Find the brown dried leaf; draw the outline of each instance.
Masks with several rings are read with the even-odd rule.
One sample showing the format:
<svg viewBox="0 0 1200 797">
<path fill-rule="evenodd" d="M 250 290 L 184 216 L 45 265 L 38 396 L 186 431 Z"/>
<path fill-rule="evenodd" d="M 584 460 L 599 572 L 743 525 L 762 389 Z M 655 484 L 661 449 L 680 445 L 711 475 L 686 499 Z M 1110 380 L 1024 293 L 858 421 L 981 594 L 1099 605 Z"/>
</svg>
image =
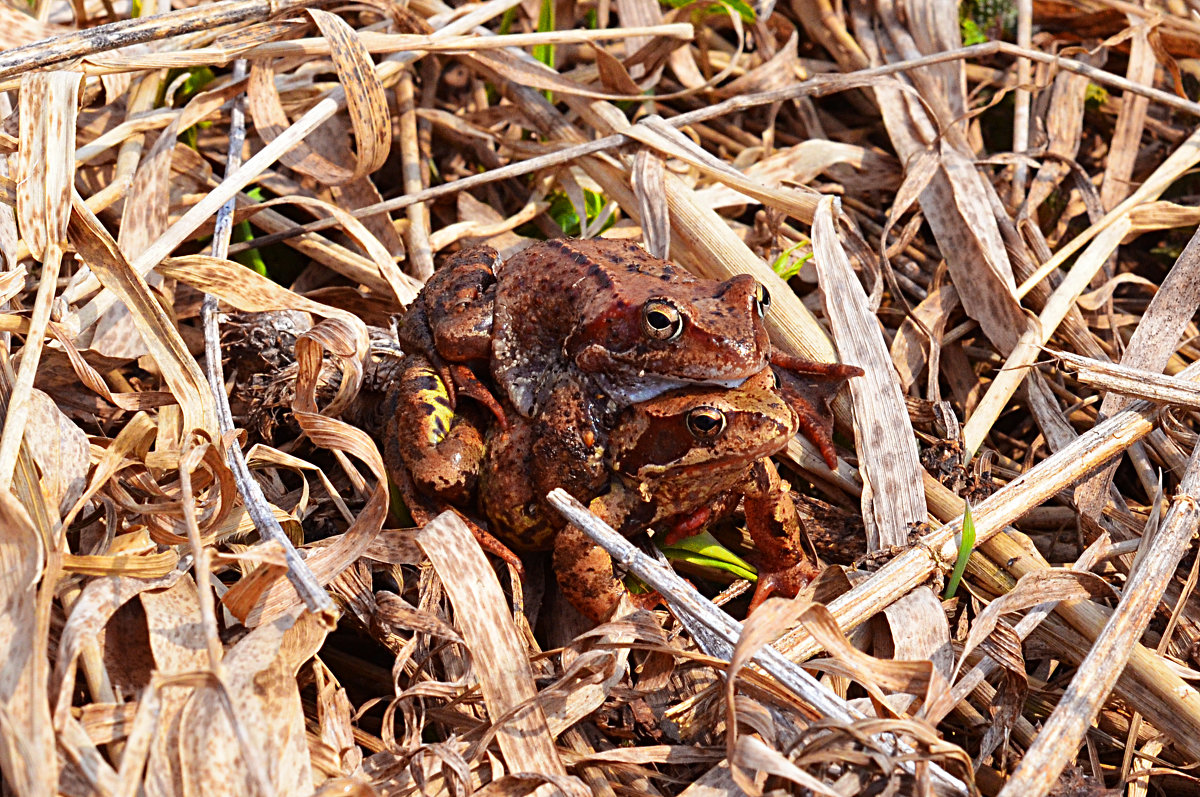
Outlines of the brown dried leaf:
<svg viewBox="0 0 1200 797">
<path fill-rule="evenodd" d="M 0 669 L 0 718 L 4 727 L 0 745 L 0 760 L 6 785 L 21 797 L 56 794 L 59 774 L 47 687 L 49 663 L 48 649 L 49 592 L 39 597 L 39 584 L 45 575 L 45 551 L 41 538 L 22 507 L 8 491 L 0 493 L 0 594 L 4 598 L 0 615 L 0 638 L 6 640 L 4 661 Z"/>
<path fill-rule="evenodd" d="M 377 170 L 387 158 L 391 143 L 391 126 L 383 87 L 378 78 L 370 55 L 347 23 L 333 14 L 317 9 L 308 9 L 309 13 L 330 45 L 332 59 L 343 88 L 359 151 L 352 170 L 340 166 L 311 147 L 302 142 L 281 157 L 283 163 L 328 185 L 338 185 L 360 178 Z M 252 63 L 249 87 L 250 107 L 258 134 L 268 143 L 278 137 L 290 124 L 275 85 L 274 72 L 267 60 L 255 59 Z"/>
<path fill-rule="evenodd" d="M 153 296 L 144 279 L 130 266 L 109 234 L 76 193 L 68 231 L 71 242 L 105 288 L 115 294 L 133 314 L 135 324 L 183 413 L 185 431 L 195 429 L 208 433 L 211 439 L 215 438 L 217 427 L 211 394 L 206 380 L 177 330 Z"/>
<path fill-rule="evenodd" d="M 849 381 L 854 410 L 855 438 L 864 485 L 862 500 L 869 550 L 907 544 L 910 524 L 923 522 L 927 515 L 921 477 L 922 471 L 904 399 L 876 318 L 867 305 L 867 296 L 854 273 L 838 239 L 834 221 L 834 198 L 821 199 L 813 227 L 813 248 L 826 311 L 842 361 L 863 368 L 866 374 Z"/>
<path fill-rule="evenodd" d="M 553 743 L 541 706 L 535 700 L 537 693 L 524 646 L 517 643 L 521 638 L 514 625 L 495 574 L 465 523 L 454 512 L 445 512 L 426 525 L 417 540 L 429 557 L 455 609 L 455 621 L 471 653 L 475 673 L 495 728 L 496 738 L 511 772 L 526 772 L 561 778 L 572 786 L 571 793 L 588 794 L 581 782 L 566 779 L 566 770 Z"/>
<path fill-rule="evenodd" d="M 32 256 L 39 261 L 45 259 L 47 245 L 65 243 L 71 207 L 71 188 L 75 172 L 74 157 L 74 138 L 78 91 L 81 77 L 78 72 L 34 72 L 23 79 L 20 97 L 20 145 L 17 162 L 17 215 L 23 238 Z"/>
</svg>

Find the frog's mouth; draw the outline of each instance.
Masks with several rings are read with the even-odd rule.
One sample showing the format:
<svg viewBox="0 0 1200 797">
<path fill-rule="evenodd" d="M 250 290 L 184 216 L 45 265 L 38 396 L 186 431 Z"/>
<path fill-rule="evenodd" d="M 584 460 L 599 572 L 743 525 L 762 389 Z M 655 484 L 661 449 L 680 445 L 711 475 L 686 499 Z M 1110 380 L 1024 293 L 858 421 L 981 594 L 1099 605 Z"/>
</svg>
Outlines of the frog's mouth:
<svg viewBox="0 0 1200 797">
<path fill-rule="evenodd" d="M 725 380 L 705 380 L 665 377 L 657 375 L 643 375 L 634 386 L 615 380 L 603 374 L 596 374 L 596 380 L 607 395 L 622 405 L 632 405 L 655 398 L 668 391 L 685 387 L 709 387 L 736 388 L 741 386 L 750 376 Z"/>
</svg>

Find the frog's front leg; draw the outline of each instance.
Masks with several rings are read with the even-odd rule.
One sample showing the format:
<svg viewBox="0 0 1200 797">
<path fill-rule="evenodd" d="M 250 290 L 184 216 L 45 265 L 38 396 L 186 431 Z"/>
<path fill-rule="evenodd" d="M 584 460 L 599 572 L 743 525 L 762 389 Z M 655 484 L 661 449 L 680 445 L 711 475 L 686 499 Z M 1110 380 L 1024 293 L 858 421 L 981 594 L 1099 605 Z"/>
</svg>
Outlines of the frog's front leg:
<svg viewBox="0 0 1200 797">
<path fill-rule="evenodd" d="M 745 488 L 743 506 L 748 530 L 754 543 L 761 562 L 756 590 L 749 608 L 750 612 L 774 593 L 792 598 L 818 574 L 818 569 L 805 550 L 804 543 L 806 539 L 786 482 L 782 480 L 773 462 L 767 457 L 755 463 Z"/>
<path fill-rule="evenodd" d="M 541 497 L 560 486 L 581 502 L 587 503 L 603 488 L 610 474 L 604 460 L 608 434 L 598 419 L 599 409 L 595 406 L 582 382 L 569 371 L 548 376 L 547 382 L 540 395 L 535 416 L 531 419 L 533 431 L 530 469 L 535 492 Z"/>
<path fill-rule="evenodd" d="M 830 469 L 836 471 L 837 459 L 832 437 L 833 417 L 829 404 L 846 380 L 864 374 L 863 370 L 855 366 L 812 362 L 775 351 L 770 359 L 783 397 L 796 413 L 801 433 L 816 446 Z"/>
<path fill-rule="evenodd" d="M 608 553 L 576 526 L 569 523 L 554 537 L 553 568 L 561 590 L 569 602 L 582 614 L 597 623 L 606 622 L 616 609 L 621 597 L 627 593 L 625 586 L 614 574 L 612 560 Z M 589 511 L 621 534 L 629 536 L 645 528 L 655 513 L 655 507 L 641 497 L 636 487 L 617 477 L 611 480 L 609 491 L 589 502 Z M 659 601 L 657 593 L 653 593 L 641 602 L 648 608 Z"/>
</svg>

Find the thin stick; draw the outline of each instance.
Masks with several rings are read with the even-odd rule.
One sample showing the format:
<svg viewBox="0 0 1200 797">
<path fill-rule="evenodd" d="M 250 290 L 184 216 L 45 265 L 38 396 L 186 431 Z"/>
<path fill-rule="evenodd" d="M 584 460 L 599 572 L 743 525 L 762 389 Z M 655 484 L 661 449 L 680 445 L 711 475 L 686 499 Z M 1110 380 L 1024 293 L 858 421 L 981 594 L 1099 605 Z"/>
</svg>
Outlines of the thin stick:
<svg viewBox="0 0 1200 797">
<path fill-rule="evenodd" d="M 218 302 L 216 296 L 206 293 L 202 303 L 201 314 L 205 340 L 206 373 L 214 399 L 220 432 L 224 441 L 229 441 L 225 449 L 225 455 L 244 505 L 261 539 L 276 541 L 283 549 L 289 579 L 309 611 L 324 618 L 332 626 L 337 615 L 331 599 L 299 554 L 275 517 L 257 481 L 253 478 L 237 439 L 231 433 L 234 429 L 232 414 L 225 389 L 220 342 Z M 244 112 L 240 97 L 233 103 L 226 170 L 237 173 L 245 138 Z M 218 210 L 212 249 L 213 256 L 223 258 L 227 253 L 235 201 L 231 198 Z M 234 80 L 240 80 L 245 74 L 247 62 L 238 60 L 233 69 Z M 199 583 L 200 578 L 208 578 L 208 571 L 202 573 L 197 569 L 197 587 L 207 593 L 208 585 Z M 197 568 L 201 566 L 201 550 L 196 550 Z"/>
<path fill-rule="evenodd" d="M 261 21 L 315 4 L 314 0 L 229 0 L 161 14 L 124 20 L 79 31 L 66 33 L 0 52 L 0 80 L 93 54 L 153 40 L 234 24 L 244 24 Z"/>
</svg>

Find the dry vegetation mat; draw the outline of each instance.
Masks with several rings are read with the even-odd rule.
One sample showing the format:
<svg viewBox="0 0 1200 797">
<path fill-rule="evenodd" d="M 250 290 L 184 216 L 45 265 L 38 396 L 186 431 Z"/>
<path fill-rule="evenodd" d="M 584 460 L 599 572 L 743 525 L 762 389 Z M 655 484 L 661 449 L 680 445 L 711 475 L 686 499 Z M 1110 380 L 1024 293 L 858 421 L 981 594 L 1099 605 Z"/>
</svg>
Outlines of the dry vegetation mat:
<svg viewBox="0 0 1200 797">
<path fill-rule="evenodd" d="M 1200 234 L 1200 8 L 1191 0 L 845 0 L 400 1 L 30 2 L 0 4 L 0 413 L 0 792 L 16 795 L 323 794 L 909 794 L 1200 794 L 1200 602 L 1197 598 L 1200 452 Z M 743 560 L 714 561 L 716 543 L 755 562 L 735 516 L 700 553 L 674 553 L 674 570 L 645 539 L 621 539 L 562 494 L 552 498 L 670 607 L 624 609 L 596 628 L 564 603 L 544 554 L 514 565 L 486 555 L 459 514 L 415 524 L 389 483 L 385 446 L 363 403 L 397 358 L 393 322 L 447 255 L 485 243 L 507 257 L 539 239 L 600 236 L 629 239 L 707 279 L 752 274 L 773 298 L 765 318 L 774 346 L 789 355 L 864 368 L 835 403 L 837 469 L 800 436 L 777 458 L 825 571 L 797 600 L 771 599 L 747 617 Z"/>
</svg>

